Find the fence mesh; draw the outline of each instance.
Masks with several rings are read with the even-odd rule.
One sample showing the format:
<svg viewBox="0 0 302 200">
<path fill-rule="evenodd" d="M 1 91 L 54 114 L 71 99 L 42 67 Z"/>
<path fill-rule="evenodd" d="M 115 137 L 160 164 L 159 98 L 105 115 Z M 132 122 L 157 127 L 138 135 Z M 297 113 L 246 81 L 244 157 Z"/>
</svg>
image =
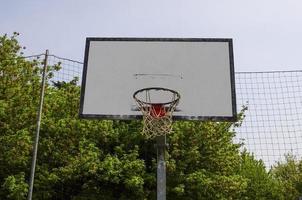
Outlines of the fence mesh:
<svg viewBox="0 0 302 200">
<path fill-rule="evenodd" d="M 75 77 L 79 78 L 79 82 L 77 83 L 81 83 L 81 80 L 83 65 L 81 62 L 68 59 L 59 57 L 54 55 L 49 55 L 48 57 L 48 61 L 49 65 L 60 64 L 62 68 L 62 69 L 54 73 L 54 78 L 53 76 L 52 81 L 63 81 L 67 82 L 71 81 Z"/>
<path fill-rule="evenodd" d="M 277 162 L 284 160 L 284 155 L 291 154 L 301 160 L 302 152 L 302 71 L 276 71 L 271 72 L 239 72 L 235 74 L 236 81 L 237 110 L 240 111 L 244 105 L 249 108 L 245 113 L 246 116 L 240 128 L 237 128 L 237 135 L 234 142 L 243 142 L 246 149 L 254 154 L 257 159 L 262 159 L 268 168 Z M 53 81 L 62 81 L 69 82 L 75 77 L 79 77 L 79 85 L 81 82 L 83 63 L 49 54 L 48 61 L 49 65 L 61 63 L 62 69 L 54 74 Z"/>
<path fill-rule="evenodd" d="M 301 121 L 302 113 L 302 71 L 284 71 L 282 72 L 254 72 L 236 73 L 236 81 L 237 103 L 238 107 L 247 103 L 248 109 L 246 112 L 246 117 L 241 127 L 237 130 L 237 140 L 243 139 L 246 148 L 250 151 L 254 153 L 257 158 L 263 160 L 268 167 L 278 161 L 282 161 L 285 154 L 291 154 L 297 156 L 300 160 L 302 153 L 302 125 Z"/>
</svg>

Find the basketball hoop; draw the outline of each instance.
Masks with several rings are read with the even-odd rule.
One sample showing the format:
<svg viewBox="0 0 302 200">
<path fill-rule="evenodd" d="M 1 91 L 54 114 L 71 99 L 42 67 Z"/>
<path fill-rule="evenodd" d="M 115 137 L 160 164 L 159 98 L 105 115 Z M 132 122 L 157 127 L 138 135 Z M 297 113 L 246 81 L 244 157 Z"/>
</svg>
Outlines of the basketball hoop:
<svg viewBox="0 0 302 200">
<path fill-rule="evenodd" d="M 139 108 L 143 115 L 143 124 L 144 124 L 142 133 L 148 138 L 153 138 L 156 136 L 160 136 L 165 135 L 171 133 L 172 129 L 172 115 L 176 108 L 179 102 L 180 98 L 180 94 L 173 90 L 165 88 L 155 87 L 150 88 L 144 88 L 137 91 L 133 94 L 133 97 L 137 103 Z"/>
</svg>

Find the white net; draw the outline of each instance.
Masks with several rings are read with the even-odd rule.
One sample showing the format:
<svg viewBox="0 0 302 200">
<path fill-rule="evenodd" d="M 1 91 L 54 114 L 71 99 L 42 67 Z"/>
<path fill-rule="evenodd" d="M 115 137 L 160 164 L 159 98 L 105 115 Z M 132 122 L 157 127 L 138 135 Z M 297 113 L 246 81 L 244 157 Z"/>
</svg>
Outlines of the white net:
<svg viewBox="0 0 302 200">
<path fill-rule="evenodd" d="M 147 139 L 151 139 L 157 136 L 167 135 L 172 132 L 172 116 L 178 104 L 180 99 L 180 95 L 175 91 L 169 89 L 163 88 L 146 88 L 136 92 L 133 96 L 137 103 L 139 108 L 143 115 L 143 129 L 142 133 Z M 170 99 L 168 99 L 168 102 L 155 102 L 151 100 L 156 96 L 170 96 Z M 144 100 L 140 98 L 144 95 Z"/>
</svg>

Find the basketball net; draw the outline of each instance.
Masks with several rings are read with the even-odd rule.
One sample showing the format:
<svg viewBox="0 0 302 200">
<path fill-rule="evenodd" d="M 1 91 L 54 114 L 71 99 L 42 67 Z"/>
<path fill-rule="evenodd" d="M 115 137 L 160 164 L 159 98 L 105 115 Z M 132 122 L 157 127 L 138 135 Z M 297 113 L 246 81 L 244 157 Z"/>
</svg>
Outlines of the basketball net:
<svg viewBox="0 0 302 200">
<path fill-rule="evenodd" d="M 149 139 L 153 138 L 157 136 L 160 136 L 168 134 L 172 132 L 172 116 L 179 102 L 180 96 L 177 92 L 168 89 L 162 88 L 146 88 L 136 92 L 133 96 L 137 103 L 139 108 L 143 115 L 143 129 L 142 133 Z M 149 91 L 155 89 L 164 92 L 168 92 L 172 93 L 172 98 L 170 102 L 166 103 L 152 103 L 151 100 Z M 136 94 L 144 91 L 146 92 L 146 101 L 139 100 L 136 96 Z"/>
</svg>

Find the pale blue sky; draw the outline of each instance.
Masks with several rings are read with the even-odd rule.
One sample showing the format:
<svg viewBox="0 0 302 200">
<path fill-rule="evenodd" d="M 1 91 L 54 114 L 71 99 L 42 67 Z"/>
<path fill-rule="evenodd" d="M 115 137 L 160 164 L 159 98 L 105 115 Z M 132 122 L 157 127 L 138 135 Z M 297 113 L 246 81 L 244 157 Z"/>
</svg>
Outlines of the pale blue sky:
<svg viewBox="0 0 302 200">
<path fill-rule="evenodd" d="M 20 40 L 23 45 L 27 47 L 26 55 L 41 53 L 48 49 L 52 54 L 82 61 L 84 50 L 86 36 L 103 37 L 202 37 L 213 38 L 217 37 L 228 38 L 233 38 L 234 42 L 235 67 L 236 71 L 258 71 L 302 69 L 302 0 L 148 0 L 81 0 L 43 0 L 0 0 L 0 34 L 9 33 L 16 31 L 21 33 Z"/>
</svg>

